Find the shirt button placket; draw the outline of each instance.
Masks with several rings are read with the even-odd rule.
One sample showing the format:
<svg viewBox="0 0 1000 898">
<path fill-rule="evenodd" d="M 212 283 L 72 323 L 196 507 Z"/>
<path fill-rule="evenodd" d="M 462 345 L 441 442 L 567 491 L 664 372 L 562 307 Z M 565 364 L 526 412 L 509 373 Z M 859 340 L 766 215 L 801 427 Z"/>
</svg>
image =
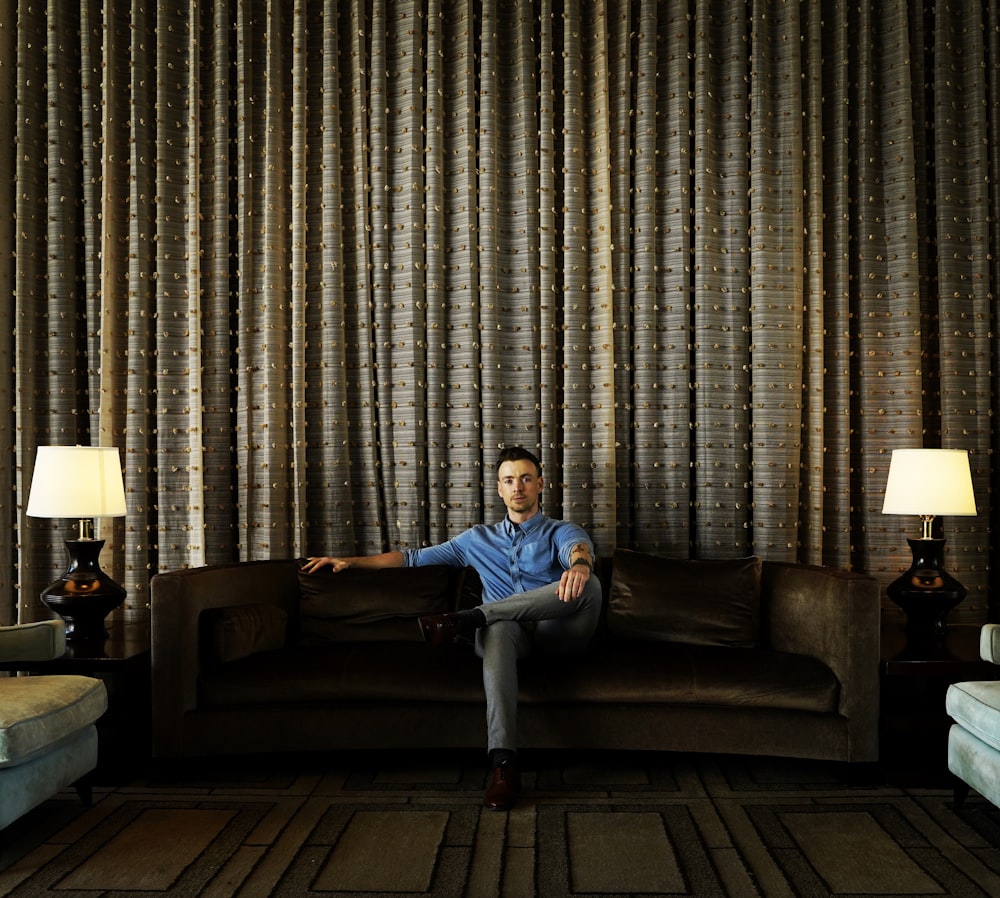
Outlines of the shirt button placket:
<svg viewBox="0 0 1000 898">
<path fill-rule="evenodd" d="M 511 573 L 511 580 L 517 591 L 523 591 L 520 575 L 520 565 L 519 560 L 522 542 L 523 542 L 523 534 L 518 530 L 514 536 L 510 559 Z"/>
</svg>

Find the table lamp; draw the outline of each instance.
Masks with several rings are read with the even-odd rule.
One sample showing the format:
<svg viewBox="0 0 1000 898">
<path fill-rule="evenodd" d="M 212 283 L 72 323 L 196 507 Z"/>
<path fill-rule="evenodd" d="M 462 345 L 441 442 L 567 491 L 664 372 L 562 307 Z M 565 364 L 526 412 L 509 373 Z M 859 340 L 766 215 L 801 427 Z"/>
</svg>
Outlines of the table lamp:
<svg viewBox="0 0 1000 898">
<path fill-rule="evenodd" d="M 966 588 L 943 569 L 944 538 L 934 538 L 932 532 L 934 517 L 941 515 L 974 516 L 977 512 L 967 451 L 951 449 L 895 449 L 892 453 L 882 512 L 888 514 L 920 516 L 922 523 L 922 536 L 918 539 L 907 538 L 912 554 L 912 566 L 886 588 L 889 598 L 904 611 L 911 636 L 941 636 L 946 630 L 944 618 L 966 595 Z"/>
<path fill-rule="evenodd" d="M 123 478 L 118 449 L 112 447 L 44 446 L 38 449 L 26 514 L 33 517 L 78 519 L 77 538 L 64 541 L 71 560 L 66 573 L 41 593 L 41 601 L 66 622 L 67 641 L 82 642 L 107 638 L 103 620 L 125 599 L 126 590 L 101 570 L 99 559 L 105 540 L 93 537 L 93 518 L 123 516 L 126 512 Z"/>
</svg>

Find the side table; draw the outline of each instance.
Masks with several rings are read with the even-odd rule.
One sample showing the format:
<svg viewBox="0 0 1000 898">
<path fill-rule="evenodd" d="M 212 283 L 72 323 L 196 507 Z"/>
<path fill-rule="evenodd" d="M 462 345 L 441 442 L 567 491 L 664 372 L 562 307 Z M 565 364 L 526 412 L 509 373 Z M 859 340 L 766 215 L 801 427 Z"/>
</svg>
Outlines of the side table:
<svg viewBox="0 0 1000 898">
<path fill-rule="evenodd" d="M 0 671 L 16 671 L 29 674 L 73 674 L 96 677 L 105 681 L 109 700 L 108 710 L 98 721 L 99 751 L 96 775 L 98 783 L 112 777 L 117 784 L 148 764 L 151 754 L 150 655 L 149 624 L 144 623 L 111 624 L 108 638 L 103 641 L 76 645 L 68 643 L 66 654 L 58 658 L 39 662 L 10 661 L 0 662 Z"/>
<path fill-rule="evenodd" d="M 880 766 L 887 781 L 896 785 L 915 785 L 947 788 L 950 782 L 947 767 L 947 735 L 951 722 L 945 710 L 945 693 L 951 684 L 962 681 L 995 679 L 1000 672 L 995 665 L 981 660 L 979 653 L 980 625 L 951 625 L 941 637 L 915 640 L 908 635 L 902 620 L 883 616 L 881 638 L 880 683 Z"/>
</svg>

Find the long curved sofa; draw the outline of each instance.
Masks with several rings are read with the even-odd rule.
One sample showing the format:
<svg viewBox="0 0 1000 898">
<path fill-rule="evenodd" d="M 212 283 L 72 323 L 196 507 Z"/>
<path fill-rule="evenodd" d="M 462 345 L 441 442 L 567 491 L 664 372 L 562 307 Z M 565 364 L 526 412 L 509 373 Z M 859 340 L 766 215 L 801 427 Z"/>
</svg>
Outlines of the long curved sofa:
<svg viewBox="0 0 1000 898">
<path fill-rule="evenodd" d="M 746 559 L 688 562 L 619 549 L 598 567 L 606 596 L 604 620 L 588 652 L 566 657 L 531 656 L 520 668 L 519 746 L 733 753 L 869 762 L 878 760 L 879 583 L 868 575 L 807 565 Z M 244 753 L 354 749 L 482 746 L 486 737 L 480 662 L 468 644 L 435 649 L 421 642 L 416 616 L 476 603 L 479 581 L 473 572 L 434 568 L 304 574 L 295 559 L 225 564 L 160 573 L 151 584 L 153 756 L 161 760 Z"/>
</svg>

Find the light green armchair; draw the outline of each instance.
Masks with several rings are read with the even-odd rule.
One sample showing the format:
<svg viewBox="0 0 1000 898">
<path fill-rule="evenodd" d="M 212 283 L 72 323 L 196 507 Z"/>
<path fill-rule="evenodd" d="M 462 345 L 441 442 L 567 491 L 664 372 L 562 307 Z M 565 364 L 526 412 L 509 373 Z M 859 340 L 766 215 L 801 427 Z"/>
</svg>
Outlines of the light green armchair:
<svg viewBox="0 0 1000 898">
<path fill-rule="evenodd" d="M 951 685 L 946 694 L 946 711 L 954 722 L 949 731 L 948 748 L 948 768 L 956 779 L 954 796 L 956 805 L 960 807 L 971 788 L 995 805 L 1000 806 L 1000 680 L 990 680 L 962 682 Z M 1000 665 L 1000 624 L 985 624 L 980 633 L 980 655 L 985 660 Z"/>
<path fill-rule="evenodd" d="M 86 805 L 92 800 L 87 775 L 96 768 L 98 752 L 96 722 L 107 708 L 107 690 L 102 680 L 76 675 L 7 676 L 0 673 L 0 830 L 68 785 L 74 785 Z M 25 669 L 31 669 L 32 663 L 57 658 L 65 652 L 65 626 L 61 619 L 0 628 L 0 661 L 25 661 Z"/>
</svg>

